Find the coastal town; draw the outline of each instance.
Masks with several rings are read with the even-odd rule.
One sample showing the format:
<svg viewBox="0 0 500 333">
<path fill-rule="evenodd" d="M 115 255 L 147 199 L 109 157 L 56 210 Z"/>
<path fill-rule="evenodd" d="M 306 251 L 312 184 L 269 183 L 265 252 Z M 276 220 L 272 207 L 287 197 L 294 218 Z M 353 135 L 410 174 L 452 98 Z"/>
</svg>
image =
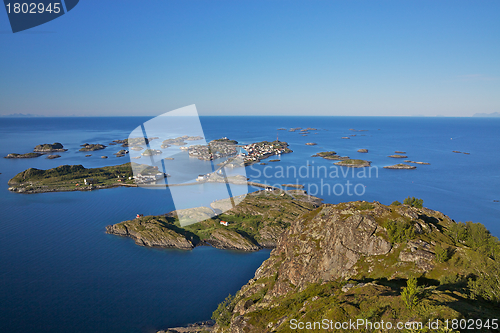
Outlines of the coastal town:
<svg viewBox="0 0 500 333">
<path fill-rule="evenodd" d="M 238 141 L 230 140 L 226 137 L 212 141 L 207 145 L 195 145 L 188 147 L 189 156 L 196 157 L 201 160 L 205 160 L 209 161 L 221 158 L 234 156 L 239 153 L 237 143 Z"/>
<path fill-rule="evenodd" d="M 271 142 L 265 141 L 249 144 L 242 147 L 247 153 L 244 157 L 244 161 L 245 165 L 248 165 L 259 162 L 262 160 L 274 155 L 279 155 L 292 152 L 292 150 L 288 148 L 288 144 L 286 142 L 282 142 L 278 140 Z"/>
</svg>

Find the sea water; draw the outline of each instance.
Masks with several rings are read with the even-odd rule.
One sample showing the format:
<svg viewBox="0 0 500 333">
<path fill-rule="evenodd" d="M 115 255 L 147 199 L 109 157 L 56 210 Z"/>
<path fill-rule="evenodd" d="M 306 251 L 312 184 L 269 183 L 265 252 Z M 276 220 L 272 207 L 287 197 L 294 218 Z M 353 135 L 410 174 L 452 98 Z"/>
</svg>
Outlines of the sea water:
<svg viewBox="0 0 500 333">
<path fill-rule="evenodd" d="M 123 148 L 118 145 L 90 153 L 78 152 L 82 143 L 101 143 L 106 145 L 113 140 L 127 138 L 130 132 L 150 117 L 111 118 L 2 118 L 0 122 L 0 155 L 30 152 L 37 144 L 59 142 L 69 149 L 59 159 L 49 160 L 42 156 L 34 159 L 0 159 L 0 317 L 0 332 L 36 331 L 40 333 L 77 332 L 154 332 L 159 329 L 209 319 L 212 312 L 229 293 L 233 294 L 254 275 L 255 271 L 269 255 L 270 250 L 248 253 L 199 247 L 191 251 L 139 247 L 130 239 L 104 234 L 105 226 L 131 219 L 138 213 L 147 215 L 167 213 L 174 208 L 169 192 L 139 188 L 117 188 L 85 192 L 23 194 L 8 192 L 7 181 L 16 174 L 30 167 L 45 169 L 65 164 L 80 164 L 91 167 L 128 163 L 128 157 L 118 158 L 111 154 Z M 500 235 L 499 212 L 500 208 L 499 177 L 500 119 L 466 118 L 307 117 L 201 117 L 207 141 L 225 136 L 244 144 L 259 141 L 287 141 L 294 153 L 269 158 L 264 165 L 257 164 L 247 167 L 247 176 L 252 180 L 273 185 L 292 183 L 304 185 L 306 190 L 330 203 L 354 200 L 378 201 L 385 204 L 411 196 L 422 198 L 425 206 L 441 211 L 457 221 L 483 222 L 496 237 Z M 372 161 L 372 174 L 362 177 L 357 169 L 338 168 L 339 176 L 335 178 L 333 161 L 311 156 L 319 152 L 332 150 L 344 156 Z M 389 170 L 382 167 L 403 161 L 387 157 L 397 150 L 405 151 L 409 160 L 429 162 L 413 170 Z M 316 128 L 304 137 L 299 131 L 288 132 L 293 127 Z M 362 147 L 369 150 L 368 154 L 357 153 Z M 192 205 L 204 205 L 210 203 L 200 200 Z M 316 146 L 305 146 L 306 142 L 315 142 Z M 471 154 L 453 153 L 453 149 Z M 283 126 L 287 131 L 276 131 Z M 279 158 L 279 162 L 267 162 Z"/>
</svg>

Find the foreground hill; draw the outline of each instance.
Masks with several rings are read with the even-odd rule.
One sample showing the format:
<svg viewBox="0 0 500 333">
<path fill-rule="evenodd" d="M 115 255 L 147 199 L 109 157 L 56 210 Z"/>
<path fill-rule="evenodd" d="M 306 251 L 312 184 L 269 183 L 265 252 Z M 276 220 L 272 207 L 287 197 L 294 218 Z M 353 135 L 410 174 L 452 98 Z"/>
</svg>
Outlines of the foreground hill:
<svg viewBox="0 0 500 333">
<path fill-rule="evenodd" d="M 389 206 L 374 202 L 352 202 L 333 205 L 325 204 L 293 221 L 280 238 L 269 259 L 264 262 L 249 282 L 239 290 L 234 297 L 229 296 L 213 314 L 217 323 L 214 330 L 218 332 L 289 332 L 309 322 L 338 323 L 360 320 L 375 322 L 424 322 L 439 320 L 440 329 L 419 329 L 410 332 L 440 332 L 448 318 L 448 328 L 458 331 L 452 319 L 473 319 L 474 332 L 497 332 L 500 315 L 500 243 L 481 224 L 457 223 L 439 212 L 397 203 Z M 383 332 L 380 330 L 348 327 L 341 330 L 330 327 L 329 331 L 356 332 Z M 323 331 L 317 327 L 306 331 L 316 332 Z"/>
</svg>

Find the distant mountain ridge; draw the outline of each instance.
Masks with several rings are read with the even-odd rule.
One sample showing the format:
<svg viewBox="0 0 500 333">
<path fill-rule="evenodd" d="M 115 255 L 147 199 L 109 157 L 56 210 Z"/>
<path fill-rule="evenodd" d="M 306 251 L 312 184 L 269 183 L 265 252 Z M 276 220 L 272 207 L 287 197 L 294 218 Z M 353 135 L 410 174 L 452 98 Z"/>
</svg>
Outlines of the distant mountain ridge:
<svg viewBox="0 0 500 333">
<path fill-rule="evenodd" d="M 475 117 L 500 117 L 500 112 L 495 112 L 491 113 L 476 113 L 472 116 Z"/>
<path fill-rule="evenodd" d="M 31 114 L 15 113 L 14 114 L 2 115 L 0 115 L 0 117 L 46 117 L 42 115 Z"/>
</svg>

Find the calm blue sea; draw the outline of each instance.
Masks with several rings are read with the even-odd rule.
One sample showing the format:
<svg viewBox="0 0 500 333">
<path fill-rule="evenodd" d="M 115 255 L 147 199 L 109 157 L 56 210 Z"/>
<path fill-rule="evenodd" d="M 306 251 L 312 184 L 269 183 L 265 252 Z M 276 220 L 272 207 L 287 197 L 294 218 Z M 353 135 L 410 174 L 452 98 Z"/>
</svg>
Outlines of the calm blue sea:
<svg viewBox="0 0 500 333">
<path fill-rule="evenodd" d="M 126 138 L 132 130 L 150 118 L 142 117 L 118 118 L 0 118 L 0 155 L 30 152 L 36 144 L 60 142 L 70 150 L 57 159 L 0 159 L 0 332 L 35 331 L 39 333 L 85 332 L 142 333 L 210 318 L 211 313 L 227 295 L 236 291 L 252 277 L 256 268 L 270 255 L 268 250 L 251 253 L 218 250 L 210 247 L 200 247 L 190 251 L 152 249 L 136 246 L 132 240 L 104 234 L 104 226 L 135 217 L 135 213 L 162 214 L 174 209 L 169 191 L 157 191 L 140 188 L 120 188 L 86 192 L 51 193 L 25 195 L 8 192 L 7 181 L 16 174 L 30 167 L 45 169 L 65 164 L 82 164 L 87 168 L 128 162 L 127 157 L 117 158 L 112 154 L 122 148 L 117 144 L 87 158 L 77 149 L 85 142 L 107 144 L 113 140 Z M 278 133 L 280 141 L 287 141 L 294 153 L 281 155 L 279 162 L 247 167 L 247 176 L 254 180 L 271 184 L 302 183 L 310 193 L 320 196 L 328 203 L 355 200 L 379 201 L 386 204 L 412 196 L 424 199 L 425 206 L 441 211 L 457 221 L 483 222 L 496 236 L 500 236 L 499 203 L 493 200 L 500 200 L 500 155 L 500 119 L 468 118 L 308 117 L 201 117 L 206 139 L 215 139 L 225 136 L 243 143 L 265 140 L 274 141 Z M 372 174 L 351 173 L 353 169 L 333 168 L 332 161 L 310 156 L 324 150 L 335 150 L 339 155 L 372 160 Z M 428 162 L 432 165 L 418 165 L 416 170 L 388 170 L 381 167 L 401 162 L 388 157 L 396 150 L 405 151 L 410 160 Z M 311 127 L 318 129 L 303 137 L 299 132 L 276 131 L 280 128 Z M 369 154 L 356 153 L 359 148 L 369 148 Z M 316 142 L 317 146 L 305 146 L 306 142 Z M 451 153 L 454 149 L 471 155 Z M 109 155 L 108 159 L 101 159 L 100 155 Z"/>
</svg>

